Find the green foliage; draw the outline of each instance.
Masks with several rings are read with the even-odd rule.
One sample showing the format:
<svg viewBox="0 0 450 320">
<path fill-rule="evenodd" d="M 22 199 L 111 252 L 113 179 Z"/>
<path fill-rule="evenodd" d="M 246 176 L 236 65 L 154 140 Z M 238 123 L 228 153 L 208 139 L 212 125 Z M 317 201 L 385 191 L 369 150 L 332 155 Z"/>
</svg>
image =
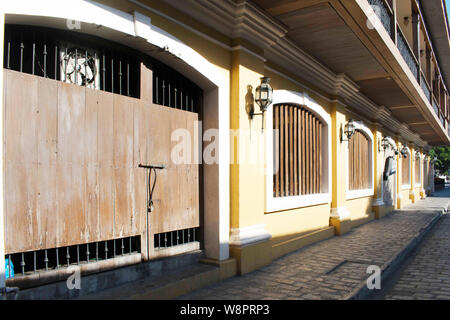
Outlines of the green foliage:
<svg viewBox="0 0 450 320">
<path fill-rule="evenodd" d="M 436 157 L 435 168 L 441 175 L 447 175 L 448 171 L 450 168 L 450 147 L 448 146 L 439 146 L 432 149 L 431 149 L 429 153 L 430 159 L 432 159 Z"/>
</svg>

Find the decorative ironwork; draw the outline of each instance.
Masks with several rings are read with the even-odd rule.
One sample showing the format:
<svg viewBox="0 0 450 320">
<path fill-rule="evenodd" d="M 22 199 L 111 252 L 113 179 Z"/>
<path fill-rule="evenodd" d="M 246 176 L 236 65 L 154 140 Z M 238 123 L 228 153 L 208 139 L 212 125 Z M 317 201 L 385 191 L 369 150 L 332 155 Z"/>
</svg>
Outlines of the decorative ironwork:
<svg viewBox="0 0 450 320">
<path fill-rule="evenodd" d="M 142 54 L 132 49 L 101 38 L 71 31 L 29 26 L 5 24 L 5 46 L 4 65 L 9 69 L 87 87 L 138 98 L 140 94 L 140 64 L 142 60 Z"/>
<path fill-rule="evenodd" d="M 199 239 L 200 228 L 198 227 L 196 228 L 191 228 L 173 231 L 156 234 L 154 236 L 154 249 L 164 249 L 176 246 L 194 242 L 198 241 Z"/>
<path fill-rule="evenodd" d="M 421 80 L 420 84 L 422 89 L 428 100 L 429 102 L 431 99 L 431 92 L 425 79 L 423 75 L 421 75 Z"/>
<path fill-rule="evenodd" d="M 418 78 L 418 68 L 417 63 L 406 40 L 401 32 L 398 26 L 397 31 L 397 46 L 400 52 L 406 63 L 416 79 Z"/>
<path fill-rule="evenodd" d="M 98 54 L 94 53 L 90 50 L 88 51 L 82 48 L 70 45 L 70 48 L 66 50 L 61 50 L 60 55 L 61 73 L 64 74 L 64 78 L 65 82 L 72 83 L 91 88 L 99 89 L 99 75 L 98 70 L 100 65 Z"/>
<path fill-rule="evenodd" d="M 13 266 L 20 266 L 20 273 L 16 273 L 14 277 L 25 276 L 40 272 L 45 272 L 54 269 L 68 267 L 73 264 L 79 265 L 85 263 L 91 263 L 103 260 L 112 259 L 112 255 L 108 256 L 108 242 L 112 243 L 122 244 L 117 246 L 120 250 L 116 255 L 128 255 L 141 252 L 140 243 L 140 235 L 115 239 L 83 244 L 82 247 L 86 246 L 85 254 L 80 254 L 80 245 L 75 245 L 56 248 L 49 248 L 40 250 L 10 254 L 5 256 L 10 264 L 13 271 Z M 65 263 L 61 263 L 59 253 L 64 253 Z M 95 258 L 90 258 L 90 251 L 95 249 Z M 103 247 L 103 251 L 98 249 Z M 101 251 L 105 252 L 101 255 Z"/>
<path fill-rule="evenodd" d="M 439 117 L 439 109 L 436 101 L 433 97 L 432 106 L 437 116 L 438 115 Z"/>
</svg>

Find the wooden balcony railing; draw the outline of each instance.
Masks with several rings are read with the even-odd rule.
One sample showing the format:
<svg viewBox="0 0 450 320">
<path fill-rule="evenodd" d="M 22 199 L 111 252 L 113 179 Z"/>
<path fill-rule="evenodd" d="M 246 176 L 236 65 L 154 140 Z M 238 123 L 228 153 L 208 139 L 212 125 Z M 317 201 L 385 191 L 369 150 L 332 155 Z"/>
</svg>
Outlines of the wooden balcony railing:
<svg viewBox="0 0 450 320">
<path fill-rule="evenodd" d="M 397 47 L 406 63 L 418 82 L 419 82 L 419 64 L 416 58 L 413 53 L 413 52 L 404 35 L 399 25 L 397 25 Z"/>
</svg>

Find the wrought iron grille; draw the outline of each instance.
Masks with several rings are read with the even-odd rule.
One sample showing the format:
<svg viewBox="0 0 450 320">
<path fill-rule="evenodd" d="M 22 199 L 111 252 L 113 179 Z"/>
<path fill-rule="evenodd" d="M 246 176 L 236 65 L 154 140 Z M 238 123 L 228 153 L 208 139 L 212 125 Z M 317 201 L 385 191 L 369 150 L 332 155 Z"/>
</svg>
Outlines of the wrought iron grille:
<svg viewBox="0 0 450 320">
<path fill-rule="evenodd" d="M 198 113 L 201 107 L 202 97 L 203 94 L 201 89 L 191 81 L 176 71 L 163 64 L 154 62 L 153 65 L 153 103 L 188 111 Z"/>
<path fill-rule="evenodd" d="M 416 79 L 417 81 L 418 79 L 418 68 L 417 63 L 406 40 L 403 35 L 398 26 L 397 28 L 397 46 L 403 58 Z"/>
<path fill-rule="evenodd" d="M 14 270 L 14 277 L 23 276 L 30 274 L 68 267 L 72 265 L 77 265 L 96 262 L 115 258 L 121 256 L 128 255 L 141 252 L 140 243 L 140 235 L 134 236 L 76 245 L 33 251 L 10 254 L 5 256 L 7 260 L 7 270 Z"/>
<path fill-rule="evenodd" d="M 429 102 L 431 99 L 431 92 L 425 79 L 423 75 L 421 75 L 421 83 L 420 81 L 421 87 Z"/>
<path fill-rule="evenodd" d="M 137 98 L 139 97 L 140 77 L 140 54 L 132 49 L 100 38 L 71 31 L 65 31 L 54 29 L 31 26 L 5 24 L 4 66 L 9 69 L 61 81 Z"/>
<path fill-rule="evenodd" d="M 439 109 L 436 101 L 433 97 L 432 106 L 437 116 L 438 115 L 439 117 Z"/>
<path fill-rule="evenodd" d="M 176 246 L 194 242 L 199 241 L 200 237 L 200 228 L 198 227 L 196 228 L 192 228 L 184 229 L 156 234 L 154 236 L 154 249 L 164 249 Z"/>
</svg>

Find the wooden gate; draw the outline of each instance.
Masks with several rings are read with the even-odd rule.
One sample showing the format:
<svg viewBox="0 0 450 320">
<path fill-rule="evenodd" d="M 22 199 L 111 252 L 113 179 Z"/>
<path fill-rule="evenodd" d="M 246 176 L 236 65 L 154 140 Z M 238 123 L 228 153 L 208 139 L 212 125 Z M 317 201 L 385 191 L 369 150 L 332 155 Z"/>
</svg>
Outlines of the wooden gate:
<svg viewBox="0 0 450 320">
<path fill-rule="evenodd" d="M 164 106 L 153 103 L 152 71 L 141 63 L 140 82 L 140 99 L 79 86 L 5 69 L 5 95 L 6 133 L 5 137 L 6 181 L 6 254 L 34 252 L 36 261 L 36 251 L 51 248 L 66 247 L 69 257 L 69 246 L 78 245 L 128 237 L 141 236 L 140 251 L 144 259 L 165 256 L 199 248 L 199 165 L 192 162 L 197 148 L 195 134 L 199 113 Z M 163 164 L 166 168 L 158 171 L 153 195 L 154 211 L 147 212 L 148 194 L 148 170 L 138 165 Z M 176 129 L 185 133 L 184 150 L 191 156 L 186 163 L 177 164 L 172 161 L 172 151 L 181 141 L 172 141 L 172 134 Z M 89 246 L 87 246 L 87 260 L 89 263 Z M 114 255 L 121 250 L 116 250 L 114 241 Z M 153 172 L 150 185 L 155 177 Z"/>
</svg>

